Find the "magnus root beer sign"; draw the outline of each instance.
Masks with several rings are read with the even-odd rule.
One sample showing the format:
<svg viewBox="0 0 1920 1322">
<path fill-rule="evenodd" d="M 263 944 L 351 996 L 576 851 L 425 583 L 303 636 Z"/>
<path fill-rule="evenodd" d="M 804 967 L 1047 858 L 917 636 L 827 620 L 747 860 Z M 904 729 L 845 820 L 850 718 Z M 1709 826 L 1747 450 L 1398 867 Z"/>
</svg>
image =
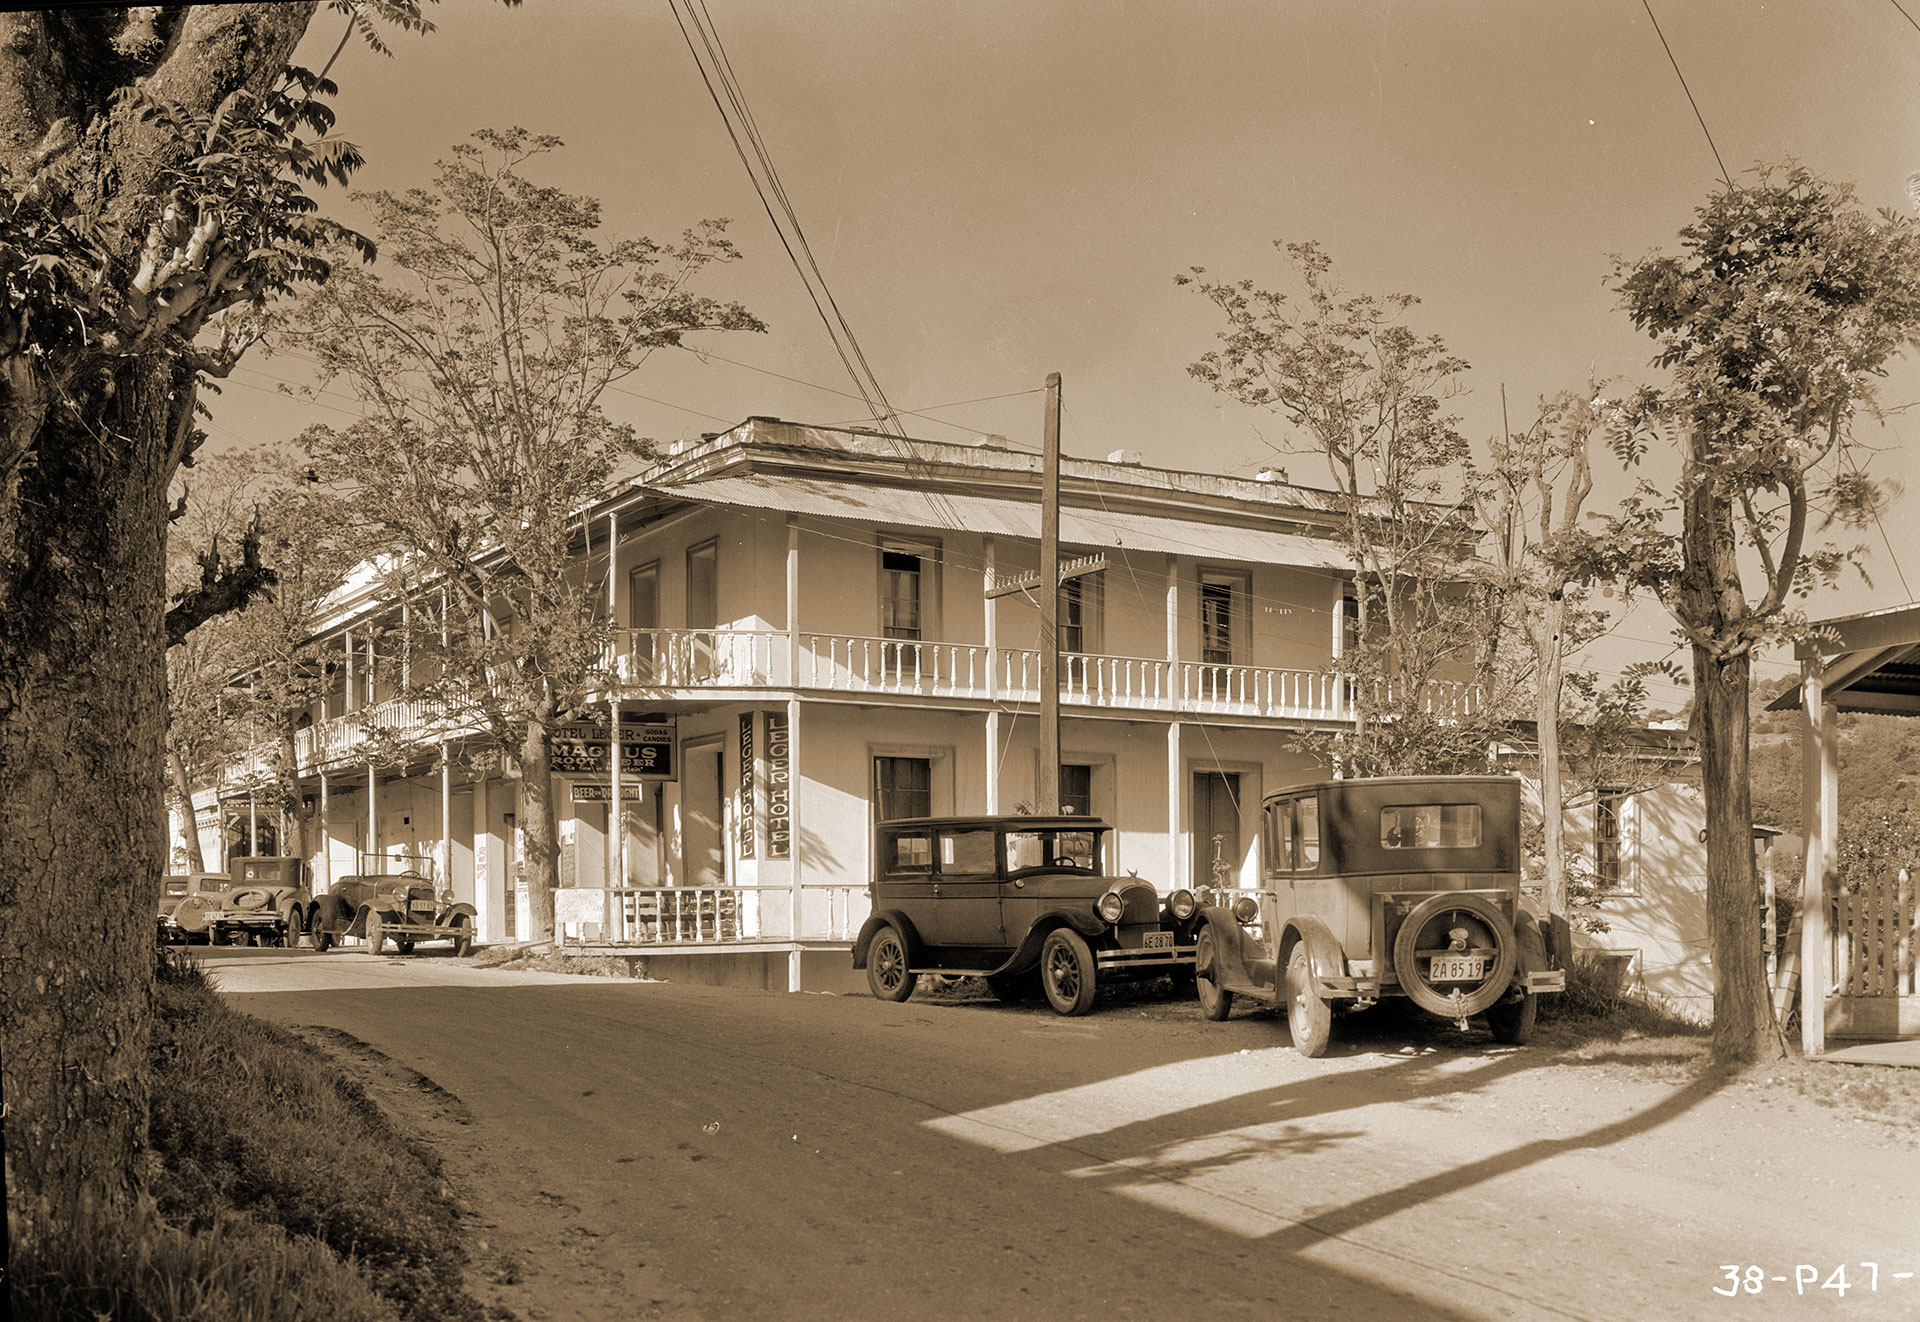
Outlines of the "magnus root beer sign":
<svg viewBox="0 0 1920 1322">
<path fill-rule="evenodd" d="M 620 728 L 620 770 L 622 777 L 640 780 L 671 781 L 676 779 L 674 724 L 630 724 L 623 722 Z M 611 733 L 607 724 L 570 724 L 555 732 L 551 740 L 551 770 L 566 775 L 611 778 Z"/>
</svg>

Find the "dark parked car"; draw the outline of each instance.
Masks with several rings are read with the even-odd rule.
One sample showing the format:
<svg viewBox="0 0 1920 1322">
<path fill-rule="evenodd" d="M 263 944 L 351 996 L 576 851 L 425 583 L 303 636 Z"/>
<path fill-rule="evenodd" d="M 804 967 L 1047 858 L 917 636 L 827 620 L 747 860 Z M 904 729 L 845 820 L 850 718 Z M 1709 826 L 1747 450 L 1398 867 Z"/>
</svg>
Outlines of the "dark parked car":
<svg viewBox="0 0 1920 1322">
<path fill-rule="evenodd" d="M 1203 907 L 1197 942 L 1196 989 L 1206 1018 L 1225 1019 L 1237 994 L 1285 1006 L 1296 1049 L 1309 1056 L 1322 1055 L 1329 1044 L 1334 1006 L 1361 1011 L 1386 998 L 1405 998 L 1435 1015 L 1461 1022 L 1483 1012 L 1497 1041 L 1524 1044 L 1533 1030 L 1539 995 L 1565 990 L 1565 974 L 1549 968 L 1545 940 L 1533 918 L 1520 910 L 1520 782 L 1504 776 L 1351 779 L 1289 788 L 1264 799 L 1263 888 Z"/>
<path fill-rule="evenodd" d="M 390 938 L 399 954 L 409 955 L 419 941 L 448 940 L 456 957 L 470 953 L 475 934 L 476 909 L 439 890 L 433 879 L 433 859 L 423 856 L 363 854 L 357 873 L 335 879 L 328 891 L 315 897 L 307 916 L 307 937 L 314 950 L 325 952 L 348 935 L 363 940 L 369 953 L 380 954 Z"/>
<path fill-rule="evenodd" d="M 1087 817 L 990 816 L 893 820 L 878 824 L 871 885 L 872 913 L 853 946 L 853 967 L 866 969 L 870 989 L 878 999 L 906 1000 L 921 974 L 980 975 L 1001 1000 L 1020 999 L 1037 980 L 1052 1007 L 1063 1016 L 1087 1013 L 1102 980 L 1191 970 L 1197 904 L 1192 892 L 1176 891 L 1164 904 L 1152 885 L 1135 876 L 1111 877 L 1105 868 L 1111 828 Z"/>
</svg>

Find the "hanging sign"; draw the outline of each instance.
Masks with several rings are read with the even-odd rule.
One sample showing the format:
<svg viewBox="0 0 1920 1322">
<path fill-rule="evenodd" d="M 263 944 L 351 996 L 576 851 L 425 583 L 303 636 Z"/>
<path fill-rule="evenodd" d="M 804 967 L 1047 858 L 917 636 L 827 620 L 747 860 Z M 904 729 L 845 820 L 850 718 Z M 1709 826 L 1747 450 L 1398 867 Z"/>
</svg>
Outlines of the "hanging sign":
<svg viewBox="0 0 1920 1322">
<path fill-rule="evenodd" d="M 621 776 L 670 782 L 678 777 L 675 768 L 675 726 L 671 724 L 623 724 L 621 730 Z M 561 774 L 611 778 L 611 740 L 608 726 L 582 723 L 562 726 L 551 737 L 551 770 Z"/>
<path fill-rule="evenodd" d="M 766 753 L 768 784 L 768 853 L 770 858 L 785 859 L 791 856 L 790 744 L 788 718 L 785 711 L 768 711 L 766 715 Z"/>
<path fill-rule="evenodd" d="M 739 751 L 738 810 L 737 814 L 739 858 L 745 861 L 754 858 L 756 841 L 755 800 L 754 712 L 744 712 L 739 715 Z"/>
<path fill-rule="evenodd" d="M 609 803 L 612 797 L 612 787 L 610 782 L 591 782 L 575 780 L 570 782 L 570 800 L 574 803 Z M 639 802 L 642 798 L 642 784 L 631 780 L 623 780 L 620 795 L 622 802 Z"/>
</svg>

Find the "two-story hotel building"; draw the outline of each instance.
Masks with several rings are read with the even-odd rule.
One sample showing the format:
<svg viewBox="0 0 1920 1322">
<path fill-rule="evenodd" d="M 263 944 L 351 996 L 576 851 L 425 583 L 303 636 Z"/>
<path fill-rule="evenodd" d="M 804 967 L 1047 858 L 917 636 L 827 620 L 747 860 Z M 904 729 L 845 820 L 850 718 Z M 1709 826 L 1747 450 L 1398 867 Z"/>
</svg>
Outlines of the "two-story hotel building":
<svg viewBox="0 0 1920 1322">
<path fill-rule="evenodd" d="M 614 627 L 601 728 L 581 727 L 555 772 L 564 896 L 557 908 L 569 938 L 647 955 L 656 975 L 777 987 L 841 987 L 851 977 L 847 949 L 865 916 L 871 828 L 883 816 L 1014 811 L 1038 801 L 1039 615 L 1030 592 L 989 593 L 1038 567 L 1040 456 L 997 442 L 953 445 L 755 418 L 667 453 L 584 513 L 578 553 L 584 581 L 604 586 Z M 1351 563 L 1329 493 L 1284 482 L 1154 469 L 1118 452 L 1107 460 L 1062 462 L 1060 544 L 1078 572 L 1059 588 L 1062 796 L 1068 809 L 1100 816 L 1116 827 L 1117 865 L 1165 888 L 1216 877 L 1254 885 L 1262 793 L 1326 773 L 1289 736 L 1349 720 L 1341 654 L 1351 629 Z M 529 932 L 525 898 L 515 883 L 515 784 L 507 774 L 477 774 L 460 754 L 462 736 L 398 693 L 393 662 L 377 654 L 372 625 L 396 608 L 367 580 L 316 640 L 336 656 L 334 686 L 299 736 L 302 788 L 316 815 L 315 887 L 354 870 L 365 851 L 427 854 L 456 895 L 476 905 L 483 941 L 513 940 Z M 370 758 L 372 727 L 416 751 L 388 764 Z M 1467 702 L 1465 685 L 1435 689 L 1432 703 Z M 226 783 L 227 813 L 244 803 L 244 777 Z M 620 743 L 619 807 L 608 764 Z M 646 775 L 642 752 L 672 777 Z"/>
</svg>

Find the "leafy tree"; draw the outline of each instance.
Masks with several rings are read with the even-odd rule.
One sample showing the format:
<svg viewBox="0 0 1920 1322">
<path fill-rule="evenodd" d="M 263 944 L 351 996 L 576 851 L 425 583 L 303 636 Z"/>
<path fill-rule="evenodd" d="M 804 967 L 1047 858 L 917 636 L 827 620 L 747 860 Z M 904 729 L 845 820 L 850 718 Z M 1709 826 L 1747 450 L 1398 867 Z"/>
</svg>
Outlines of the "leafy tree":
<svg viewBox="0 0 1920 1322">
<path fill-rule="evenodd" d="M 305 436 L 322 474 L 346 496 L 374 546 L 394 554 L 393 587 L 409 606 L 401 636 L 413 690 L 431 698 L 451 726 L 470 726 L 519 766 L 519 815 L 536 937 L 552 932 L 557 853 L 550 771 L 550 733 L 605 684 L 603 587 L 579 574 L 580 512 L 646 444 L 601 408 L 603 393 L 640 368 L 654 350 L 704 330 L 764 330 L 744 308 L 690 292 L 705 268 L 737 258 L 721 221 L 705 222 L 672 245 L 640 238 L 598 242 L 599 203 L 532 182 L 523 169 L 561 143 L 517 129 L 478 132 L 437 167 L 434 189 L 366 195 L 388 274 L 344 270 L 306 302 L 299 334 L 329 380 L 343 381 L 361 401 L 366 416 L 348 428 L 314 427 Z"/>
<path fill-rule="evenodd" d="M 1299 286 L 1296 294 L 1258 289 L 1251 280 L 1209 281 L 1200 267 L 1175 282 L 1194 285 L 1227 319 L 1221 345 L 1189 366 L 1190 374 L 1244 405 L 1277 413 L 1292 429 L 1280 449 L 1319 455 L 1328 467 L 1355 571 L 1356 631 L 1342 663 L 1353 673 L 1354 729 L 1330 740 L 1328 750 L 1351 774 L 1394 774 L 1485 766 L 1488 730 L 1459 709 L 1432 709 L 1433 681 L 1474 670 L 1488 636 L 1483 598 L 1462 588 L 1474 533 L 1448 495 L 1469 450 L 1445 402 L 1460 390 L 1467 363 L 1449 353 L 1439 336 L 1415 334 L 1403 321 L 1418 300 L 1410 295 L 1348 295 L 1337 283 L 1329 256 L 1314 242 L 1282 244 Z"/>
<path fill-rule="evenodd" d="M 1815 523 L 1858 526 L 1880 505 L 1883 493 L 1860 469 L 1852 423 L 1872 406 L 1885 363 L 1920 337 L 1920 229 L 1909 218 L 1860 210 L 1850 190 L 1791 165 L 1756 169 L 1750 180 L 1715 191 L 1680 234 L 1682 252 L 1616 262 L 1614 280 L 1627 315 L 1660 344 L 1654 363 L 1671 373 L 1666 386 L 1642 390 L 1616 416 L 1615 450 L 1629 465 L 1641 462 L 1656 441 L 1680 454 L 1679 480 L 1669 489 L 1645 479 L 1585 549 L 1594 567 L 1658 595 L 1692 648 L 1695 718 L 1707 808 L 1708 901 L 1715 981 L 1714 1059 L 1727 1066 L 1785 1052 L 1765 980 L 1759 884 L 1752 861 L 1748 705 L 1752 649 L 1805 627 L 1794 600 L 1837 575 L 1850 557 L 1846 550 L 1808 545 Z"/>
</svg>

